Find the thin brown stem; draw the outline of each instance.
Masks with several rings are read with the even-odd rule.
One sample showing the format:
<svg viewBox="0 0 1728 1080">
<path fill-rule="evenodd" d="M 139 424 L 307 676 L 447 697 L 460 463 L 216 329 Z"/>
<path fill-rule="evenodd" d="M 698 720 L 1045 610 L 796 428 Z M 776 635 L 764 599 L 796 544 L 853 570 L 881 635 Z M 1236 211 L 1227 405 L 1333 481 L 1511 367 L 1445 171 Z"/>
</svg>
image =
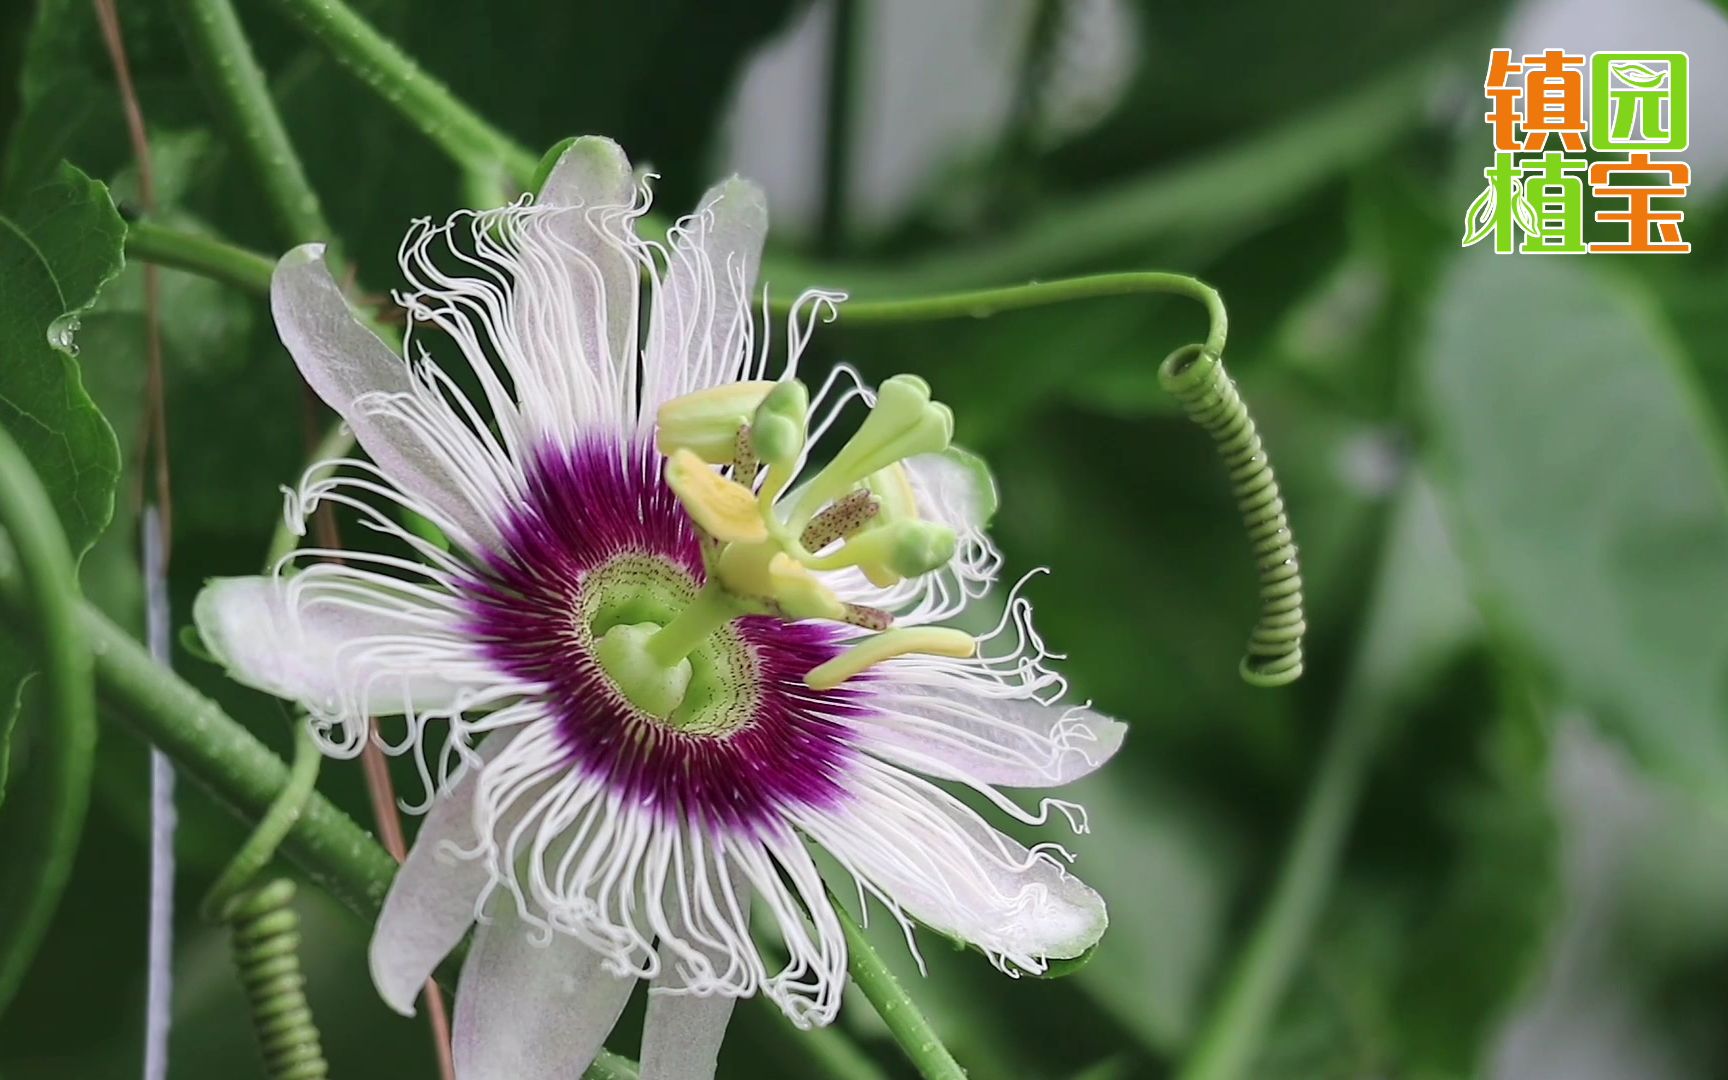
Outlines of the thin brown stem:
<svg viewBox="0 0 1728 1080">
<path fill-rule="evenodd" d="M 397 801 L 386 758 L 374 737 L 375 721 L 368 719 L 368 730 L 361 756 L 364 778 L 379 838 L 395 862 L 402 863 L 407 855 L 406 839 L 397 809 Z M 442 1080 L 455 1080 L 451 1045 L 450 1024 L 442 989 L 434 979 L 428 979 L 424 991 L 427 1019 L 432 1032 Z M 323 408 L 308 386 L 303 392 L 304 412 L 303 433 L 308 452 L 313 453 L 322 439 Z M 327 550 L 339 550 L 342 546 L 339 528 L 328 505 L 315 510 L 313 525 L 317 544 Z"/>
<path fill-rule="evenodd" d="M 168 461 L 164 379 L 160 327 L 160 291 L 158 266 L 148 263 L 144 267 L 147 372 L 145 391 L 147 421 L 140 434 L 135 502 L 143 504 L 142 486 L 147 464 L 154 458 L 155 500 L 159 515 L 164 568 L 171 542 L 171 485 Z M 137 172 L 141 208 L 147 215 L 156 209 L 154 176 L 146 124 L 132 78 L 114 0 L 94 0 L 95 10 L 107 52 L 114 67 L 118 92 Z"/>
</svg>

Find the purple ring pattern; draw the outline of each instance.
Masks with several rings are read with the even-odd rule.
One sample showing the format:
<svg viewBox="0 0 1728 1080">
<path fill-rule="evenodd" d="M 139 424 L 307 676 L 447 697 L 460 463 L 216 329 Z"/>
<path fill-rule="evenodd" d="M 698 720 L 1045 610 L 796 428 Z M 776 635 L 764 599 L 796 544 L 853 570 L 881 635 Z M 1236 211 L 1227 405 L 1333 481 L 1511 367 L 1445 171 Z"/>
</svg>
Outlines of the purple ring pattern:
<svg viewBox="0 0 1728 1080">
<path fill-rule="evenodd" d="M 851 724 L 869 712 L 868 692 L 855 684 L 817 692 L 803 683 L 806 672 L 842 651 L 835 628 L 822 623 L 791 623 L 767 616 L 744 616 L 732 624 L 756 666 L 758 689 L 754 713 L 740 728 L 719 735 L 680 732 L 641 713 L 624 701 L 570 625 L 585 576 L 622 554 L 656 557 L 687 573 L 699 586 L 705 579 L 697 533 L 661 474 L 661 458 L 650 446 L 619 440 L 588 440 L 573 447 L 542 447 L 527 468 L 526 498 L 501 529 L 508 551 L 488 557 L 460 587 L 469 611 L 468 630 L 489 660 L 511 676 L 544 686 L 544 705 L 557 724 L 572 765 L 667 818 L 748 831 L 778 822 L 786 805 L 831 806 L 844 797 L 844 775 L 855 752 Z"/>
</svg>

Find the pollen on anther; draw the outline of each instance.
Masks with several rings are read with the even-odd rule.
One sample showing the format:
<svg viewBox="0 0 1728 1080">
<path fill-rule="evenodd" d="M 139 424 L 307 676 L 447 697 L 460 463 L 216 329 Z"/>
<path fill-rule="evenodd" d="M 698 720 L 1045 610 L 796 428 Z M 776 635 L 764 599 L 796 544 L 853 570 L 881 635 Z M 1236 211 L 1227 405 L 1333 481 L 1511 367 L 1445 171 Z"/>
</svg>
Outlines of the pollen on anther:
<svg viewBox="0 0 1728 1080">
<path fill-rule="evenodd" d="M 847 624 L 878 632 L 886 630 L 892 625 L 892 615 L 881 609 L 848 602 L 843 620 Z"/>
<path fill-rule="evenodd" d="M 837 500 L 814 517 L 800 535 L 800 544 L 807 552 L 818 552 L 837 540 L 849 538 L 880 513 L 881 505 L 868 491 L 858 489 Z"/>
</svg>

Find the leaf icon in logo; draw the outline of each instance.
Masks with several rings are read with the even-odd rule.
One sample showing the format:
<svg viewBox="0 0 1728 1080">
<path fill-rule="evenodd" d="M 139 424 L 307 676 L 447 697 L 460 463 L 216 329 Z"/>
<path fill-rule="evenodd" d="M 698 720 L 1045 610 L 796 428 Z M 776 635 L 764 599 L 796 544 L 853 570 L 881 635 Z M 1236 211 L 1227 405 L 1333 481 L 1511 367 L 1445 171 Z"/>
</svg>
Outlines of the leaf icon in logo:
<svg viewBox="0 0 1728 1080">
<path fill-rule="evenodd" d="M 1642 90 L 1659 89 L 1668 81 L 1669 72 L 1665 69 L 1655 69 L 1634 61 L 1610 62 L 1609 67 L 1612 76 L 1631 87 Z"/>
<path fill-rule="evenodd" d="M 1517 180 L 1513 181 L 1514 217 L 1519 228 L 1528 234 L 1537 234 L 1540 230 L 1540 221 L 1536 210 L 1530 201 L 1524 188 Z"/>
<path fill-rule="evenodd" d="M 1467 210 L 1465 216 L 1465 231 L 1461 242 L 1464 247 L 1471 246 L 1483 239 L 1493 228 L 1496 204 L 1496 196 L 1493 187 L 1489 185 L 1476 198 Z"/>
</svg>

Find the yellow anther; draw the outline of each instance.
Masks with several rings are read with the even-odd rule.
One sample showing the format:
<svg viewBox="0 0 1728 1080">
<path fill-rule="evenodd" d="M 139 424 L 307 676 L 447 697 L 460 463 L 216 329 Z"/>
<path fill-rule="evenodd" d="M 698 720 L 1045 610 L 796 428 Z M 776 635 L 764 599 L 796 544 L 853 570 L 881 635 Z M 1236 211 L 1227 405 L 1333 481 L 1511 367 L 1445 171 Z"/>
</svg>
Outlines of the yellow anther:
<svg viewBox="0 0 1728 1080">
<path fill-rule="evenodd" d="M 681 449 L 690 451 L 709 464 L 731 464 L 734 460 L 740 428 L 749 423 L 757 408 L 777 384 L 771 381 L 748 381 L 723 385 L 686 394 L 666 402 L 658 409 L 656 441 L 661 454 L 669 457 Z"/>
<path fill-rule="evenodd" d="M 976 650 L 976 641 L 969 635 L 956 629 L 940 627 L 919 627 L 892 630 L 867 638 L 841 654 L 811 670 L 804 680 L 813 689 L 822 690 L 831 689 L 880 662 L 899 656 L 916 653 L 956 658 L 972 657 Z"/>
<path fill-rule="evenodd" d="M 665 472 L 667 481 L 694 522 L 712 537 L 724 543 L 757 543 L 768 539 L 767 527 L 753 494 L 743 486 L 721 477 L 697 453 L 681 447 L 671 454 Z"/>
</svg>

